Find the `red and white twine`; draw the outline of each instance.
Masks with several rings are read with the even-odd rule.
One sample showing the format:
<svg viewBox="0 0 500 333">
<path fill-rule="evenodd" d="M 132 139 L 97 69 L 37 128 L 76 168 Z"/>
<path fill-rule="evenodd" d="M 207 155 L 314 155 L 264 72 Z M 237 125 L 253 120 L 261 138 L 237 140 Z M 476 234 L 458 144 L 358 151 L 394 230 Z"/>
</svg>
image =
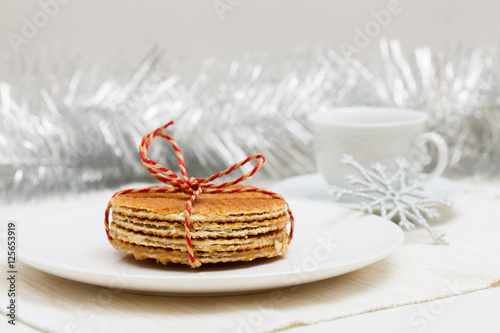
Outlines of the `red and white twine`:
<svg viewBox="0 0 500 333">
<path fill-rule="evenodd" d="M 176 193 L 183 192 L 191 195 L 186 205 L 184 212 L 184 220 L 186 247 L 190 263 L 192 267 L 196 267 L 202 264 L 195 257 L 191 240 L 190 223 L 192 211 L 192 207 L 197 197 L 203 193 L 225 193 L 248 192 L 257 192 L 269 195 L 275 198 L 284 199 L 281 195 L 261 188 L 252 187 L 232 188 L 228 188 L 232 185 L 235 185 L 254 175 L 264 163 L 265 159 L 263 155 L 257 154 L 253 155 L 223 171 L 217 173 L 204 179 L 193 177 L 189 178 L 187 174 L 184 160 L 180 149 L 175 141 L 167 134 L 163 131 L 175 122 L 171 121 L 144 136 L 141 143 L 139 151 L 142 162 L 152 176 L 169 186 L 158 186 L 136 189 L 127 189 L 116 192 L 112 197 L 134 193 Z M 165 138 L 172 146 L 178 161 L 182 177 L 180 177 L 160 164 L 148 158 L 146 154 L 153 139 L 158 136 Z M 250 172 L 234 180 L 219 184 L 214 184 L 209 182 L 228 174 L 255 159 L 259 160 Z M 105 229 L 109 240 L 113 240 L 109 233 L 109 215 L 111 208 L 111 200 L 109 201 L 105 213 Z M 293 238 L 294 224 L 294 218 L 291 210 L 286 202 L 291 223 L 289 241 Z"/>
</svg>

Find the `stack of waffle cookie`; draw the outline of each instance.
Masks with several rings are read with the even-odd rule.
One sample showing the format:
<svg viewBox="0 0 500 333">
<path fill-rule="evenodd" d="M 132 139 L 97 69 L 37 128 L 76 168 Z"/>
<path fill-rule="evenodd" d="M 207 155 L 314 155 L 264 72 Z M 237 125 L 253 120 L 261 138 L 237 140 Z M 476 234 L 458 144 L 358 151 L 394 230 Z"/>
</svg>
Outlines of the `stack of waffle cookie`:
<svg viewBox="0 0 500 333">
<path fill-rule="evenodd" d="M 279 256 L 288 252 L 289 235 L 287 233 L 287 226 L 290 221 L 286 201 L 258 192 L 235 192 L 231 193 L 204 193 L 197 198 L 192 208 L 190 227 L 192 246 L 195 258 L 201 263 L 212 263 L 242 261 L 250 261 L 258 258 Z M 184 211 L 190 195 L 183 193 L 149 193 L 133 193 L 115 196 L 111 201 L 113 219 L 109 226 L 110 243 L 118 250 L 132 254 L 139 260 L 151 258 L 164 264 L 171 262 L 189 264 L 189 258 L 187 254 L 184 220 Z"/>
</svg>

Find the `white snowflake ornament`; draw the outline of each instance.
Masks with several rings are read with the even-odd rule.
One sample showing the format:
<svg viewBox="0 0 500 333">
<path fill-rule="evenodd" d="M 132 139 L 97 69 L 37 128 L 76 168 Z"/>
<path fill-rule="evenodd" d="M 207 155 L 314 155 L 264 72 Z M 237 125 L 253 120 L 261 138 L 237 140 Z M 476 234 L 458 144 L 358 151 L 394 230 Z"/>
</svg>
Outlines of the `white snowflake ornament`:
<svg viewBox="0 0 500 333">
<path fill-rule="evenodd" d="M 386 167 L 378 163 L 373 164 L 370 169 L 366 169 L 362 166 L 350 155 L 344 155 L 341 160 L 342 163 L 350 165 L 356 169 L 360 175 L 347 175 L 346 177 L 350 183 L 358 187 L 354 189 L 348 189 L 332 186 L 329 191 L 338 200 L 345 195 L 356 197 L 363 199 L 359 207 L 361 211 L 372 214 L 378 214 L 382 217 L 397 222 L 402 229 L 409 231 L 415 228 L 415 223 L 425 227 L 435 241 L 442 244 L 447 244 L 443 233 L 435 230 L 428 224 L 427 220 L 439 218 L 440 214 L 433 207 L 437 205 L 452 206 L 450 200 L 443 198 L 434 198 L 425 193 L 422 183 L 417 178 L 411 179 L 407 176 L 410 165 L 405 159 L 396 159 L 395 162 L 398 168 L 394 174 L 388 175 Z"/>
</svg>

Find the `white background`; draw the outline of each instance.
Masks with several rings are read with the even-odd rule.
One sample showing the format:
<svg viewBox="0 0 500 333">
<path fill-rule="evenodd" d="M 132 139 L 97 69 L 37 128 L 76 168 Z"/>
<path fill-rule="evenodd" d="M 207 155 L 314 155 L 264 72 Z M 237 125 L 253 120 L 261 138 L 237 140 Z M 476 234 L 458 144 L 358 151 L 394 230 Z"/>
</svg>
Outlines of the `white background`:
<svg viewBox="0 0 500 333">
<path fill-rule="evenodd" d="M 211 55 L 224 60 L 241 58 L 244 52 L 282 54 L 303 43 L 337 45 L 342 42 L 353 44 L 356 27 L 363 29 L 368 22 L 373 21 L 370 11 L 387 9 L 388 0 L 188 0 L 68 0 L 38 31 L 35 35 L 19 46 L 16 53 L 7 35 L 12 33 L 22 36 L 23 18 L 33 23 L 33 16 L 42 10 L 39 0 L 0 0 L 0 55 L 9 54 L 15 56 L 39 54 L 42 48 L 52 48 L 58 42 L 64 48 L 79 48 L 86 58 L 104 63 L 117 54 L 132 63 L 143 56 L 153 44 L 160 45 L 170 57 L 184 57 L 182 70 L 188 71 L 197 66 L 200 60 Z M 472 46 L 497 41 L 500 28 L 500 2 L 492 0 L 400 0 L 401 13 L 391 16 L 389 24 L 370 40 L 370 44 L 362 50 L 360 56 L 370 58 L 377 51 L 378 38 L 400 38 L 405 49 L 410 50 L 418 46 L 429 45 L 435 48 L 445 48 L 454 42 Z M 219 16 L 214 7 L 217 1 L 228 4 L 232 9 Z M 0 65 L 0 78 L 7 72 L 10 62 L 2 61 Z M 46 2 L 63 0 L 41 0 Z"/>
</svg>

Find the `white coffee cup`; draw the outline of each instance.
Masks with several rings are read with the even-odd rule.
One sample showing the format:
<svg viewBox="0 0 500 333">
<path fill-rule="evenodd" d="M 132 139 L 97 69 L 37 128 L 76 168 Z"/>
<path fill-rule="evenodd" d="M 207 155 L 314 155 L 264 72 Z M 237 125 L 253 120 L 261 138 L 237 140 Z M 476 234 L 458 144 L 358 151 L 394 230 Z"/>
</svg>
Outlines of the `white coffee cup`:
<svg viewBox="0 0 500 333">
<path fill-rule="evenodd" d="M 429 179 L 440 176 L 447 166 L 448 160 L 448 147 L 443 138 L 434 132 L 424 132 L 428 115 L 420 111 L 389 107 L 377 107 L 362 106 L 358 107 L 335 108 L 325 112 L 319 112 L 308 115 L 308 119 L 314 136 L 315 154 L 318 171 L 323 175 L 329 185 L 347 188 L 354 188 L 347 179 L 347 175 L 357 173 L 351 167 L 340 162 L 344 155 L 352 155 L 359 163 L 367 168 L 378 162 L 387 168 L 387 173 L 393 173 L 397 168 L 394 159 L 403 158 L 411 163 L 411 171 L 409 176 L 418 176 L 425 179 Z M 423 147 L 428 143 L 435 145 L 437 153 L 433 164 L 435 168 L 426 174 L 421 174 L 424 166 L 422 162 L 415 161 L 412 156 L 418 147 Z"/>
</svg>

